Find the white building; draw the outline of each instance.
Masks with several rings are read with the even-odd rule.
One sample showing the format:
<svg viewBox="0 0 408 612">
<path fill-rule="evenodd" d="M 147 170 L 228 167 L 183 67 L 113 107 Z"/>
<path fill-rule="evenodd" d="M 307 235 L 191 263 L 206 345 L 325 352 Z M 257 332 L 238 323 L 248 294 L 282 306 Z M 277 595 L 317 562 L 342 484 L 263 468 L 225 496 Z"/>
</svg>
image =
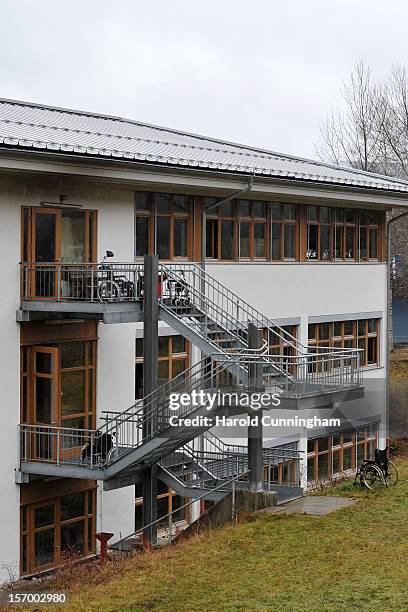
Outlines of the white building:
<svg viewBox="0 0 408 612">
<path fill-rule="evenodd" d="M 0 102 L 0 225 L 3 285 L 0 316 L 2 401 L 0 467 L 2 545 L 0 555 L 1 579 L 38 572 L 55 566 L 70 547 L 86 555 L 96 552 L 95 531 L 112 531 L 116 539 L 128 535 L 141 525 L 140 489 L 134 473 L 146 459 L 133 420 L 106 426 L 117 433 L 118 454 L 92 465 L 80 460 L 81 448 L 90 438 L 97 445 L 94 429 L 143 398 L 143 329 L 140 296 L 140 267 L 145 253 L 159 253 L 160 262 L 170 265 L 165 292 L 184 266 L 189 298 L 198 309 L 198 264 L 206 254 L 207 327 L 185 314 L 191 304 L 161 302 L 158 373 L 161 383 L 200 361 L 202 354 L 235 355 L 247 346 L 248 321 L 256 323 L 268 343 L 267 367 L 272 385 L 283 389 L 283 406 L 278 415 L 327 415 L 340 411 L 349 422 L 332 431 L 295 427 L 264 431 L 264 447 L 285 447 L 268 455 L 263 467 L 273 485 L 300 485 L 350 470 L 386 438 L 385 404 L 387 301 L 386 228 L 385 211 L 408 203 L 408 184 L 397 180 L 105 116 L 4 100 Z M 183 493 L 159 482 L 159 513 L 163 515 L 183 504 Z M 114 253 L 111 267 L 98 266 L 108 249 Z M 217 450 L 217 438 L 207 437 L 205 449 Z M 156 458 L 166 465 L 166 454 L 159 442 Z M 197 502 L 189 509 L 188 521 L 199 513 Z M 232 433 L 217 431 L 233 444 Z M 186 434 L 179 446 L 194 437 Z"/>
</svg>

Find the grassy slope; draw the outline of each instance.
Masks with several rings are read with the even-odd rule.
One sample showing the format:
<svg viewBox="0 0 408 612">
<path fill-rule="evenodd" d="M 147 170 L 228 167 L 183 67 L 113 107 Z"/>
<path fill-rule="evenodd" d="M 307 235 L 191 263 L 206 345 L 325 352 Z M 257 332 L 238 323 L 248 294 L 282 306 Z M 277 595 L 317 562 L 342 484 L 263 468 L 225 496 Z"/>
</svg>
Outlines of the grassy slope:
<svg viewBox="0 0 408 612">
<path fill-rule="evenodd" d="M 356 505 L 326 517 L 319 518 L 302 515 L 283 516 L 257 515 L 255 520 L 202 534 L 169 549 L 128 560 L 117 577 L 108 574 L 106 584 L 90 585 L 72 588 L 70 603 L 64 610 L 189 610 L 274 610 L 319 611 L 356 609 L 375 611 L 408 610 L 408 576 L 407 553 L 408 529 L 408 461 L 400 466 L 400 482 L 396 488 L 375 493 L 365 492 L 348 484 L 337 487 L 333 493 L 360 497 Z"/>
</svg>

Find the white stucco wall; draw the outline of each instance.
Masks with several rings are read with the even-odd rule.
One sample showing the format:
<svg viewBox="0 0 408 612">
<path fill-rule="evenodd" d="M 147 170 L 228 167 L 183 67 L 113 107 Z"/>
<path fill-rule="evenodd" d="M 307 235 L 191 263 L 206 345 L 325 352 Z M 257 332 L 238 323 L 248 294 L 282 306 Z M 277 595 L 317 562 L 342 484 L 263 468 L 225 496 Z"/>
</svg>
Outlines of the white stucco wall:
<svg viewBox="0 0 408 612">
<path fill-rule="evenodd" d="M 20 209 L 17 204 L 23 195 L 23 188 L 5 181 L 0 184 L 0 242 L 2 254 L 1 272 L 2 286 L 0 305 L 0 379 L 1 396 L 0 411 L 1 426 L 0 463 L 0 490 L 1 500 L 0 523 L 1 536 L 0 557 L 0 580 L 7 580 L 10 576 L 18 576 L 19 566 L 19 486 L 15 484 L 15 470 L 18 465 L 19 455 L 18 427 L 20 412 L 20 381 L 19 342 L 19 327 L 16 321 L 16 311 L 19 305 L 19 270 L 18 263 L 20 259 Z"/>
</svg>

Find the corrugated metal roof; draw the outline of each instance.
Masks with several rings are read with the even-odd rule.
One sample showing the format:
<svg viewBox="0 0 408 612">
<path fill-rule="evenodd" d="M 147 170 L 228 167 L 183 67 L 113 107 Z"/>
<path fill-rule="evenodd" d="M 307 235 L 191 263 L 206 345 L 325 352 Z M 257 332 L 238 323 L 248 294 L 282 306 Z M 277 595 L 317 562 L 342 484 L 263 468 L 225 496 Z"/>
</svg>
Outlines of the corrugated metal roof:
<svg viewBox="0 0 408 612">
<path fill-rule="evenodd" d="M 9 147 L 85 155 L 91 157 L 111 158 L 178 166 L 282 178 L 403 192 L 408 192 L 408 182 L 379 175 L 304 159 L 160 127 L 121 118 L 57 108 L 31 103 L 0 99 L 0 147 Z"/>
</svg>

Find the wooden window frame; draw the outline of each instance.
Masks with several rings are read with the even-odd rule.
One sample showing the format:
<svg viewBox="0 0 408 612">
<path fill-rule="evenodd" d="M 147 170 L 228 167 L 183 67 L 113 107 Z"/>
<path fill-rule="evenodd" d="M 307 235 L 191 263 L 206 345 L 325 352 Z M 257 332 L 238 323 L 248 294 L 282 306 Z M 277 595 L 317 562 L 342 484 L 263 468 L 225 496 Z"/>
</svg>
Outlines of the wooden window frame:
<svg viewBox="0 0 408 612">
<path fill-rule="evenodd" d="M 360 358 L 360 367 L 381 366 L 380 339 L 380 323 L 381 319 L 375 318 L 369 319 L 364 319 L 324 322 L 309 324 L 308 339 L 309 346 L 314 347 L 325 346 L 343 348 L 363 348 L 364 350 Z M 376 362 L 368 363 L 368 344 L 370 339 L 376 339 L 375 346 Z M 330 332 L 327 337 L 321 337 L 321 325 L 329 325 Z M 353 331 L 351 335 L 345 333 L 345 324 L 352 324 Z M 334 335 L 334 329 L 339 324 L 341 331 L 339 335 Z M 369 321 L 374 321 L 374 331 L 369 332 Z M 315 328 L 315 333 L 312 337 L 310 329 L 313 325 Z M 364 327 L 364 332 L 360 333 L 361 327 Z M 364 341 L 365 347 L 360 346 Z M 351 346 L 346 346 L 347 342 Z"/>
<path fill-rule="evenodd" d="M 167 335 L 159 336 L 159 340 L 163 338 L 167 338 L 167 351 L 166 355 L 158 356 L 158 365 L 166 361 L 168 364 L 169 381 L 173 378 L 173 368 L 175 363 L 178 362 L 185 361 L 186 365 L 186 369 L 188 369 L 190 364 L 190 350 L 191 352 L 190 342 L 185 338 L 179 334 L 175 335 Z M 179 337 L 183 338 L 185 343 L 185 351 L 179 352 L 173 351 L 174 338 L 178 338 Z M 138 354 L 137 343 L 141 341 L 141 346 L 143 346 L 143 338 L 136 338 L 135 357 L 135 364 L 143 364 L 143 354 Z M 135 389 L 135 396 L 136 394 L 136 387 Z M 135 399 L 141 399 L 140 397 Z"/>
<path fill-rule="evenodd" d="M 148 254 L 158 253 L 157 232 L 158 219 L 168 219 L 169 225 L 169 257 L 165 258 L 161 258 L 161 261 L 187 261 L 192 259 L 193 243 L 193 238 L 192 234 L 194 225 L 194 197 L 190 195 L 177 193 L 136 191 L 134 195 L 134 212 L 135 216 L 134 235 L 134 256 L 135 260 L 143 259 L 143 255 L 136 255 L 137 239 L 137 219 L 141 218 L 148 219 Z M 179 256 L 174 254 L 175 248 L 174 228 L 176 220 L 185 220 L 187 229 L 186 242 L 186 256 Z M 169 211 L 165 212 L 159 211 L 158 204 L 158 196 L 164 196 L 169 198 Z M 187 212 L 182 212 L 178 210 L 174 200 L 178 197 L 182 197 L 187 199 Z M 144 210 L 137 207 L 137 200 L 139 193 L 146 197 L 149 206 Z"/>
<path fill-rule="evenodd" d="M 239 261 L 267 261 L 268 259 L 269 230 L 268 215 L 268 203 L 263 201 L 243 200 L 238 200 L 237 203 L 238 229 L 238 257 Z M 264 250 L 263 255 L 255 255 L 255 227 L 260 225 L 264 227 Z M 241 227 L 245 222 L 249 227 L 248 256 L 243 256 L 241 253 Z M 256 211 L 256 207 L 260 205 L 264 206 L 264 212 L 263 216 L 257 216 Z M 247 215 L 242 214 L 242 207 L 246 205 L 249 206 L 249 214 Z"/>
<path fill-rule="evenodd" d="M 306 214 L 305 218 L 306 228 L 306 245 L 305 260 L 309 262 L 338 262 L 342 261 L 359 263 L 378 262 L 383 260 L 382 253 L 382 236 L 384 229 L 384 216 L 381 211 L 373 211 L 343 207 L 313 206 L 305 206 Z M 317 227 L 317 248 L 316 257 L 309 257 L 310 249 L 309 227 Z M 329 257 L 323 257 L 321 250 L 321 234 L 323 226 L 328 228 L 329 248 Z M 360 240 L 361 230 L 366 232 L 367 257 L 361 257 Z M 376 257 L 371 256 L 371 249 L 370 234 L 371 230 L 376 230 Z M 352 256 L 348 256 L 347 241 L 347 231 L 353 231 L 352 250 Z M 340 256 L 336 256 L 337 244 L 337 232 L 340 227 L 341 239 Z M 310 214 L 313 209 L 317 212 L 317 219 L 310 218 Z M 327 220 L 321 220 L 323 212 L 327 213 Z M 340 212 L 341 220 L 337 219 Z"/>
<path fill-rule="evenodd" d="M 328 449 L 319 451 L 318 442 L 319 438 L 308 440 L 307 462 L 313 461 L 313 480 L 308 480 L 308 482 L 319 482 L 318 471 L 318 457 L 324 455 L 329 455 L 328 460 L 328 477 L 327 481 L 334 477 L 339 476 L 346 471 L 355 470 L 358 463 L 358 445 L 364 448 L 363 456 L 360 460 L 368 458 L 370 444 L 377 444 L 378 440 L 378 424 L 375 423 L 370 426 L 366 425 L 360 428 L 355 428 L 343 431 L 338 433 L 339 439 L 339 443 L 334 445 L 334 433 L 327 436 L 328 441 L 327 445 Z M 345 469 L 344 462 L 344 451 L 352 448 L 351 457 L 351 466 Z M 338 453 L 340 470 L 334 472 L 334 455 Z M 364 437 L 358 440 L 358 431 L 364 431 Z M 351 437 L 351 441 L 345 441 L 346 434 Z M 373 433 L 369 433 L 369 426 L 373 429 Z M 309 450 L 312 444 L 314 450 Z"/>
<path fill-rule="evenodd" d="M 84 549 L 80 557 L 83 558 L 96 552 L 96 542 L 94 537 L 91 538 L 91 549 L 89 546 L 89 520 L 91 520 L 91 534 L 93 535 L 96 530 L 96 487 L 74 491 L 58 496 L 54 496 L 35 502 L 20 505 L 20 575 L 26 575 L 38 573 L 54 567 L 58 567 L 64 560 L 61 549 L 61 528 L 66 525 L 80 521 L 84 521 Z M 54 559 L 52 562 L 38 566 L 35 561 L 35 534 L 47 531 L 52 529 L 54 532 Z M 61 520 L 61 498 L 72 494 L 84 494 L 84 510 L 83 514 L 66 520 Z M 50 506 L 54 506 L 54 521 L 47 525 L 36 528 L 34 523 L 35 511 L 37 508 Z M 24 513 L 26 516 L 26 529 L 23 529 L 23 519 Z M 91 513 L 88 512 L 89 506 L 89 496 L 91 499 Z M 24 544 L 26 553 L 26 563 L 24 567 Z"/>
<path fill-rule="evenodd" d="M 20 395 L 21 399 L 20 408 L 20 423 L 34 424 L 34 366 L 33 361 L 34 353 L 37 349 L 46 348 L 57 348 L 58 352 L 57 375 L 58 379 L 57 398 L 57 405 L 55 408 L 55 413 L 58 419 L 57 426 L 64 427 L 64 422 L 70 418 L 84 418 L 85 429 L 90 428 L 94 428 L 96 423 L 96 387 L 97 365 L 97 345 L 96 340 L 90 339 L 69 339 L 61 341 L 53 341 L 31 344 L 25 344 L 21 346 L 21 358 Z M 61 393 L 61 373 L 72 371 L 85 371 L 85 412 L 62 416 L 60 403 Z M 61 345 L 75 342 L 84 344 L 84 365 L 70 368 L 61 368 Z M 88 362 L 88 357 L 91 352 L 92 358 L 92 362 Z M 89 386 L 92 385 L 92 393 Z M 90 403 L 90 392 L 91 394 L 91 406 Z"/>
</svg>

